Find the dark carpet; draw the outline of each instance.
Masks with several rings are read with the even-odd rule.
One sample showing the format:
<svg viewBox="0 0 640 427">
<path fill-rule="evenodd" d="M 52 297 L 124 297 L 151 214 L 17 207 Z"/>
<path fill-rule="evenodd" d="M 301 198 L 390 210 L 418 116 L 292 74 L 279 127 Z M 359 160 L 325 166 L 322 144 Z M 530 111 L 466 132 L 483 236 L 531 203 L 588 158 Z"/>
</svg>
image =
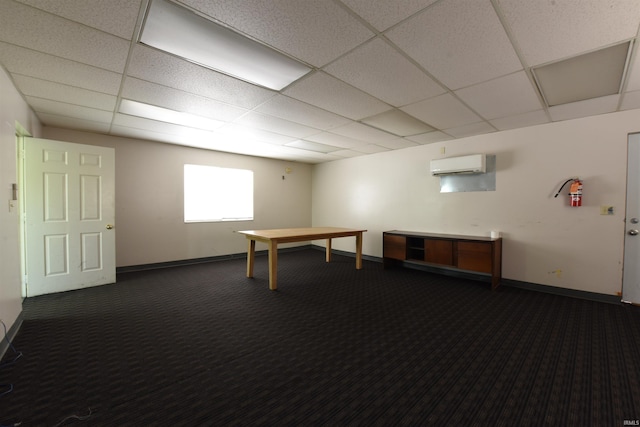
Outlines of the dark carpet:
<svg viewBox="0 0 640 427">
<path fill-rule="evenodd" d="M 325 263 L 323 251 L 304 249 L 279 255 L 279 291 L 268 290 L 267 257 L 257 256 L 254 279 L 245 278 L 246 260 L 236 259 L 118 275 L 117 284 L 26 299 L 24 303 L 24 323 L 12 344 L 24 355 L 13 364 L 6 365 L 14 356 L 11 348 L 5 355 L 0 373 L 0 384 L 13 384 L 13 391 L 0 398 L 0 424 L 30 426 L 80 425 L 99 426 L 353 425 L 472 426 L 620 426 L 640 420 L 640 308 L 578 299 L 506 287 L 492 293 L 488 284 L 402 268 L 386 270 L 378 263 L 365 260 L 363 270 L 355 270 L 355 259 L 335 254 L 332 263 Z"/>
</svg>

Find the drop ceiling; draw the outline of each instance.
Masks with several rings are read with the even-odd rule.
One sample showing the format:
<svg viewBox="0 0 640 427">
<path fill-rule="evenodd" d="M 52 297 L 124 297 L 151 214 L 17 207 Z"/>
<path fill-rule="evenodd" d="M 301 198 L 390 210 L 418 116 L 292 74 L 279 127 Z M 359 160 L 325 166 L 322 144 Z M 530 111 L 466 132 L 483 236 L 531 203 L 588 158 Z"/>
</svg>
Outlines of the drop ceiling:
<svg viewBox="0 0 640 427">
<path fill-rule="evenodd" d="M 277 0 L 174 0 L 178 5 L 259 42 L 311 68 L 311 72 L 280 90 L 269 89 L 222 74 L 138 42 L 149 0 L 0 0 L 0 64 L 44 125 L 307 163 L 319 163 L 516 128 L 618 111 L 640 108 L 640 61 L 636 44 L 640 23 L 640 3 L 636 0 Z M 536 68 L 574 58 L 624 43 L 630 44 L 619 89 L 614 93 L 548 107 L 535 78 Z M 220 126 L 208 131 L 154 120 L 120 112 L 124 100 L 206 117 Z M 578 66 L 574 71 L 580 75 L 589 70 Z"/>
</svg>

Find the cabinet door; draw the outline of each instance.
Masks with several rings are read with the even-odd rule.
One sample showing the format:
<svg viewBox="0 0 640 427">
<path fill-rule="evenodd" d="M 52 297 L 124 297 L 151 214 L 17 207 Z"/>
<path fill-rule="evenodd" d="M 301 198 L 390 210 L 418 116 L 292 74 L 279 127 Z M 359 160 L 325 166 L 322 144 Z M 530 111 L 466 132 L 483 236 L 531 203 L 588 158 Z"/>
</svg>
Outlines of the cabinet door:
<svg viewBox="0 0 640 427">
<path fill-rule="evenodd" d="M 425 251 L 425 262 L 450 266 L 454 265 L 453 248 L 453 241 L 449 240 L 433 239 L 424 239 Z"/>
<path fill-rule="evenodd" d="M 405 260 L 407 251 L 406 248 L 406 236 L 390 235 L 385 234 L 383 237 L 383 257 L 392 259 L 401 260 Z"/>
<path fill-rule="evenodd" d="M 492 243 L 488 242 L 457 242 L 457 268 L 486 273 L 492 273 Z"/>
</svg>

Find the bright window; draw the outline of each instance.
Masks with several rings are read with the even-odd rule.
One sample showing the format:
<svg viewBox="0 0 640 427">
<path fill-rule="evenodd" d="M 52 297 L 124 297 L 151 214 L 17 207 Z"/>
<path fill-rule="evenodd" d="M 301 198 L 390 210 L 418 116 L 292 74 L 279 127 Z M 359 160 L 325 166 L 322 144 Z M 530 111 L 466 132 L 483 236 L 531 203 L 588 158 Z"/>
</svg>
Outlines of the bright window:
<svg viewBox="0 0 640 427">
<path fill-rule="evenodd" d="M 214 167 L 208 166 L 184 164 L 184 208 L 185 222 L 208 222 L 253 220 L 253 172 L 248 170 Z"/>
</svg>

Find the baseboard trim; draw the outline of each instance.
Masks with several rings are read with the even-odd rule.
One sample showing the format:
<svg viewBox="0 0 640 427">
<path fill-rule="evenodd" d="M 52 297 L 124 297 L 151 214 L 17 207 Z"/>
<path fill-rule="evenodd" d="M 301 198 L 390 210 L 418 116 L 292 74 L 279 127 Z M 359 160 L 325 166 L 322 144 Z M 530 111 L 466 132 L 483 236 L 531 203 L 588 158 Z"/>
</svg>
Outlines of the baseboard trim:
<svg viewBox="0 0 640 427">
<path fill-rule="evenodd" d="M 559 287 L 532 283 L 502 278 L 502 285 L 539 292 L 588 300 L 599 302 L 614 304 L 623 304 L 620 296 L 614 295 L 610 295 L 592 292 Z"/>
<path fill-rule="evenodd" d="M 609 295 L 591 292 L 558 287 L 502 278 L 501 286 L 511 287 L 569 297 L 613 304 L 622 304 L 621 297 L 614 295 Z M 247 253 L 241 253 L 210 257 L 149 264 L 120 267 L 116 269 L 116 273 L 123 273 L 159 269 L 236 259 L 246 259 Z M 491 283 L 491 275 L 436 267 L 417 263 L 403 262 L 403 267 L 459 278 Z M 277 253 L 283 253 L 308 249 L 312 249 L 325 252 L 327 248 L 317 245 L 310 244 L 289 248 L 279 248 Z M 380 257 L 362 254 L 362 259 L 382 264 L 384 260 Z M 355 253 L 336 249 L 332 249 L 332 253 L 339 255 L 355 258 Z M 256 251 L 256 256 L 264 256 L 268 255 L 268 250 Z M 0 355 L 3 349 L 0 344 Z"/>
<path fill-rule="evenodd" d="M 20 313 L 11 327 L 7 331 L 6 338 L 4 335 L 4 330 L 0 331 L 3 335 L 0 339 L 0 360 L 3 358 L 6 352 L 10 347 L 9 343 L 13 342 L 13 340 L 17 334 L 23 322 L 23 314 L 21 311 Z"/>
<path fill-rule="evenodd" d="M 558 287 L 502 278 L 501 282 L 501 286 L 518 288 L 532 291 L 594 301 L 613 304 L 624 304 L 618 295 L 610 295 L 591 292 Z M 491 276 L 487 274 L 461 271 L 425 265 L 420 263 L 403 262 L 402 267 L 428 272 L 445 275 L 453 277 L 491 283 Z M 334 253 L 355 258 L 355 253 L 332 249 L 332 253 Z M 383 263 L 383 259 L 380 257 L 367 256 L 363 255 L 363 258 L 374 262 Z M 325 251 L 323 246 L 313 245 L 313 249 Z"/>
<path fill-rule="evenodd" d="M 142 271 L 159 269 L 198 264 L 237 259 L 246 259 L 247 252 L 210 257 L 189 259 L 157 263 L 118 267 L 116 269 L 116 273 L 122 273 Z M 306 249 L 310 249 L 311 245 L 304 245 L 290 248 L 282 248 L 278 249 L 278 253 L 282 253 Z M 257 250 L 255 253 L 256 257 L 263 256 L 268 254 L 268 250 Z"/>
</svg>

